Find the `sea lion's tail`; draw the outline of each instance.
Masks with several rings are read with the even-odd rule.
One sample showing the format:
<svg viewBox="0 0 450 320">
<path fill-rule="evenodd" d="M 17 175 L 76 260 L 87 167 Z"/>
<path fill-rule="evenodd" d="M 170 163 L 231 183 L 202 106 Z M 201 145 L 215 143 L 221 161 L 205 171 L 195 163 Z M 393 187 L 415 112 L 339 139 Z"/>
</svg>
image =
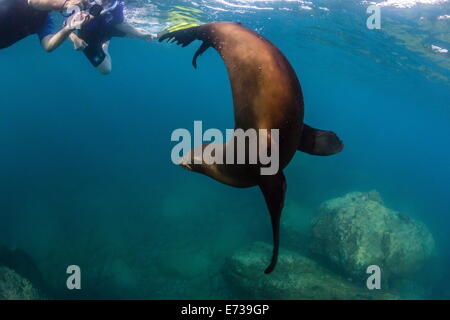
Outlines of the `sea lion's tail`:
<svg viewBox="0 0 450 320">
<path fill-rule="evenodd" d="M 187 46 L 195 40 L 203 40 L 203 42 L 199 49 L 195 52 L 192 62 L 194 68 L 197 68 L 197 58 L 211 46 L 210 42 L 203 36 L 200 38 L 200 26 L 197 26 L 166 33 L 159 38 L 159 42 L 166 40 L 171 43 L 174 42 L 178 45 L 185 47 Z"/>
</svg>

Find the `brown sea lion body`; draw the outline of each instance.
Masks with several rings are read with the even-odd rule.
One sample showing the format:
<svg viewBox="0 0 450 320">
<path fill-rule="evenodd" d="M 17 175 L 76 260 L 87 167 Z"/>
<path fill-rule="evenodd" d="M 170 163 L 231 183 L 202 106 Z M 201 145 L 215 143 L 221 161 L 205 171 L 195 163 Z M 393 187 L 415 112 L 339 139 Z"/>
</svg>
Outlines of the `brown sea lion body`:
<svg viewBox="0 0 450 320">
<path fill-rule="evenodd" d="M 269 148 L 279 153 L 279 172 L 274 175 L 261 175 L 262 164 L 193 164 L 194 150 L 180 163 L 187 169 L 207 175 L 223 183 L 236 187 L 250 187 L 258 185 L 263 193 L 271 216 L 274 239 L 274 250 L 271 265 L 266 269 L 266 273 L 272 272 L 276 264 L 279 244 L 279 225 L 286 187 L 283 171 L 298 150 L 316 155 L 330 155 L 341 151 L 343 146 L 341 142 L 334 133 L 311 128 L 303 123 L 304 107 L 302 91 L 295 72 L 281 51 L 262 36 L 237 23 L 225 22 L 217 22 L 164 34 L 159 40 L 171 39 L 184 47 L 196 39 L 204 42 L 193 57 L 193 64 L 196 68 L 196 58 L 211 46 L 220 53 L 226 65 L 232 89 L 234 108 L 235 129 L 267 129 L 279 129 L 278 145 L 269 144 Z M 223 144 L 224 155 L 226 153 L 228 144 Z M 196 147 L 204 149 L 207 145 Z M 266 138 L 270 140 L 270 132 Z"/>
<path fill-rule="evenodd" d="M 279 129 L 280 133 L 280 169 L 284 168 L 290 161 L 294 155 L 300 143 L 300 134 L 302 129 L 304 112 L 303 98 L 300 84 L 293 69 L 280 50 L 267 40 L 253 31 L 234 23 L 216 23 L 203 26 L 207 31 L 213 47 L 218 50 L 226 64 L 233 94 L 235 127 L 245 129 Z"/>
</svg>

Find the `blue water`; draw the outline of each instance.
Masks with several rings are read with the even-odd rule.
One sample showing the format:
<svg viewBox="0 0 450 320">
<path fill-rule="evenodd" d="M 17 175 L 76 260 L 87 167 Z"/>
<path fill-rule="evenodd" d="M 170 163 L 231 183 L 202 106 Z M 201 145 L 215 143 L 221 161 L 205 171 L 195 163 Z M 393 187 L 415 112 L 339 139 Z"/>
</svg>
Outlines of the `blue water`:
<svg viewBox="0 0 450 320">
<path fill-rule="evenodd" d="M 262 196 L 257 188 L 242 190 L 231 188 L 173 165 L 170 159 L 172 131 L 178 128 L 192 129 L 194 120 L 202 120 L 206 128 L 233 128 L 232 100 L 225 66 L 216 51 L 209 49 L 199 60 L 199 70 L 192 69 L 191 59 L 198 45 L 183 48 L 164 43 L 147 43 L 131 39 L 113 39 L 110 49 L 113 60 L 113 72 L 107 76 L 98 75 L 81 53 L 74 51 L 68 42 L 50 55 L 42 51 L 35 37 L 30 37 L 0 53 L 0 243 L 24 249 L 33 257 L 58 298 L 233 298 L 226 286 L 210 280 L 220 274 L 223 262 L 238 249 L 254 241 L 271 241 L 269 221 Z M 130 1 L 127 14 L 134 19 L 138 13 L 154 22 L 140 25 L 149 30 L 162 30 L 167 24 L 166 13 L 178 4 L 200 10 L 195 16 L 201 23 L 222 20 L 239 21 L 272 41 L 284 52 L 299 76 L 305 98 L 305 123 L 337 132 L 345 144 L 345 151 L 333 157 L 318 158 L 298 153 L 286 170 L 288 185 L 287 201 L 312 210 L 326 200 L 353 191 L 379 190 L 387 206 L 423 221 L 433 233 L 438 247 L 443 280 L 450 260 L 448 181 L 450 177 L 450 54 L 432 51 L 431 45 L 450 50 L 450 19 L 437 19 L 450 13 L 450 2 L 404 8 L 383 7 L 382 30 L 369 30 L 365 27 L 367 6 L 357 1 L 315 1 L 311 4 L 285 1 L 185 1 L 153 2 L 147 12 L 140 11 L 146 1 Z M 76 293 L 65 291 L 65 268 L 70 264 L 80 265 L 86 277 L 84 290 Z M 450 288 L 439 280 L 429 298 L 449 298 Z M 209 260 L 191 258 L 206 252 Z"/>
</svg>

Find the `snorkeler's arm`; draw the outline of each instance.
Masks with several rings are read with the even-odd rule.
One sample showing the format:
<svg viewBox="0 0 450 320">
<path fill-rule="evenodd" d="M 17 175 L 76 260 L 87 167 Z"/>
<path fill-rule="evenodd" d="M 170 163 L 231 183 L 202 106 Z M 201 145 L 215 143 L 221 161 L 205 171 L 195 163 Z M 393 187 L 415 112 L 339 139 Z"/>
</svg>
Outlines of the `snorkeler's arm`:
<svg viewBox="0 0 450 320">
<path fill-rule="evenodd" d="M 54 10 L 55 11 L 60 11 L 85 2 L 87 0 L 28 0 L 28 4 L 33 7 L 40 10 L 50 11 Z"/>
<path fill-rule="evenodd" d="M 149 42 L 153 40 L 155 37 L 155 35 L 146 32 L 142 30 L 136 28 L 125 22 L 122 23 L 117 25 L 116 24 L 115 28 L 120 31 L 124 33 L 125 33 L 126 37 L 131 38 L 135 38 L 144 40 Z"/>
<path fill-rule="evenodd" d="M 44 49 L 48 52 L 50 52 L 54 50 L 62 44 L 72 32 L 73 30 L 68 27 L 63 27 L 61 30 L 54 34 L 51 34 L 45 37 L 41 40 L 41 44 Z"/>
<path fill-rule="evenodd" d="M 48 52 L 50 52 L 54 50 L 62 44 L 73 32 L 75 30 L 81 27 L 84 23 L 88 21 L 90 15 L 80 12 L 77 17 L 74 18 L 70 24 L 65 26 L 60 30 L 56 33 L 48 35 L 42 38 L 41 43 L 42 47 Z"/>
</svg>

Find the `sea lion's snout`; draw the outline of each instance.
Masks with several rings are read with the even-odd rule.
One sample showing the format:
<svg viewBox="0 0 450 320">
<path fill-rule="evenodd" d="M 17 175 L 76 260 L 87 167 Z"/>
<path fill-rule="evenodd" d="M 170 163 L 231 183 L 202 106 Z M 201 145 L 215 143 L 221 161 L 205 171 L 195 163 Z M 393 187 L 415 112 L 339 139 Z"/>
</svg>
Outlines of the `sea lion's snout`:
<svg viewBox="0 0 450 320">
<path fill-rule="evenodd" d="M 187 154 L 186 154 L 178 160 L 178 165 L 189 171 L 193 171 L 193 168 L 191 164 L 192 163 L 191 158 L 190 152 Z"/>
<path fill-rule="evenodd" d="M 191 171 L 198 172 L 202 171 L 203 161 L 203 145 L 198 145 L 189 151 L 185 153 L 184 154 L 178 161 L 178 165 L 182 166 L 185 169 Z"/>
<path fill-rule="evenodd" d="M 191 164 L 189 164 L 182 159 L 181 161 L 180 159 L 179 165 L 183 167 L 185 169 L 189 171 L 192 171 L 193 170 L 191 166 L 189 165 Z"/>
</svg>

